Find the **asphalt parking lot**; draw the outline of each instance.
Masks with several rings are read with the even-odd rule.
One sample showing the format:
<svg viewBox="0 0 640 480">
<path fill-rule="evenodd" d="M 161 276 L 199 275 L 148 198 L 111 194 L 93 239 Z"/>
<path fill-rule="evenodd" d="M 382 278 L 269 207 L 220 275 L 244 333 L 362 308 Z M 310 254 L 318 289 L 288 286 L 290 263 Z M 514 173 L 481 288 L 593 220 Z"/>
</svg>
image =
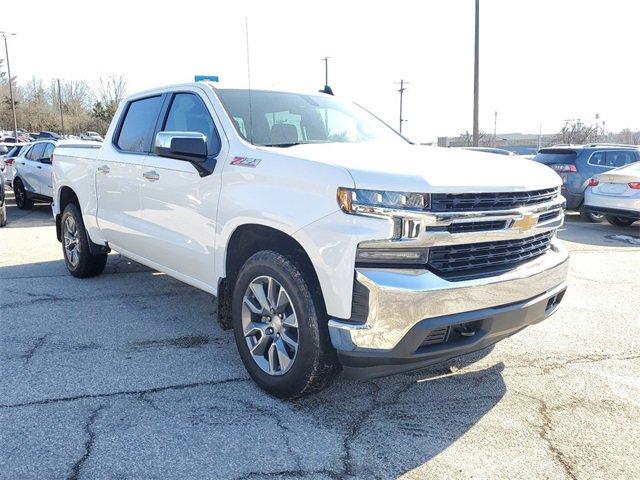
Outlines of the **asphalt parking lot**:
<svg viewBox="0 0 640 480">
<path fill-rule="evenodd" d="M 40 205 L 28 213 L 9 206 L 9 223 L 0 233 L 0 478 L 24 479 L 325 478 L 527 478 L 640 478 L 640 248 L 638 227 L 625 229 L 583 223 L 572 214 L 560 234 L 572 252 L 570 286 L 560 311 L 550 319 L 500 343 L 475 363 L 464 357 L 453 365 L 367 382 L 356 382 L 340 378 L 322 394 L 292 402 L 274 400 L 251 383 L 239 360 L 231 333 L 220 329 L 215 319 L 216 304 L 213 297 L 112 253 L 103 276 L 80 281 L 67 274 L 48 206 Z"/>
</svg>

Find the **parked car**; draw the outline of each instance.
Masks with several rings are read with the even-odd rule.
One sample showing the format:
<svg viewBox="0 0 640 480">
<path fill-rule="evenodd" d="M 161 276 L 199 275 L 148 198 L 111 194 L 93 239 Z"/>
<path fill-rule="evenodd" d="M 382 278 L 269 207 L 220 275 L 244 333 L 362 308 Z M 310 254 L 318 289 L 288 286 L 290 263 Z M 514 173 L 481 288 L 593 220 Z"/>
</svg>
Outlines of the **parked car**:
<svg viewBox="0 0 640 480">
<path fill-rule="evenodd" d="M 14 173 L 14 168 L 13 164 L 15 160 L 15 158 L 19 156 L 20 151 L 24 148 L 26 144 L 17 144 L 13 146 L 0 162 L 0 166 L 4 168 L 4 181 L 7 186 L 12 187 L 13 183 Z"/>
<path fill-rule="evenodd" d="M 5 186 L 4 173 L 0 167 L 0 227 L 4 227 L 7 222 L 7 216 L 5 200 Z"/>
<path fill-rule="evenodd" d="M 57 142 L 52 140 L 50 141 L 37 141 L 30 144 L 21 150 L 18 156 L 14 158 L 13 165 L 13 179 L 12 183 L 17 207 L 21 209 L 29 209 L 33 207 L 35 201 L 47 202 L 51 202 L 53 194 L 51 180 L 51 158 Z"/>
<path fill-rule="evenodd" d="M 53 166 L 54 218 L 67 269 L 76 278 L 90 277 L 103 272 L 110 249 L 217 296 L 219 320 L 224 327 L 232 327 L 240 357 L 257 385 L 278 397 L 295 397 L 323 388 L 341 367 L 347 375 L 365 378 L 415 369 L 486 347 L 554 314 L 565 292 L 569 256 L 555 235 L 563 220 L 564 199 L 560 194 L 560 179 L 553 171 L 534 162 L 512 159 L 504 176 L 504 160 L 461 150 L 413 145 L 361 107 L 326 94 L 218 89 L 206 82 L 162 88 L 131 96 L 120 105 L 103 143 L 81 148 L 62 144 L 55 149 Z"/>
<path fill-rule="evenodd" d="M 90 131 L 86 131 L 88 132 L 85 132 L 80 135 L 80 139 L 85 140 L 95 141 L 102 142 L 104 140 L 102 136 L 96 132 Z"/>
<path fill-rule="evenodd" d="M 584 195 L 589 179 L 600 173 L 635 162 L 640 160 L 640 151 L 638 146 L 603 144 L 591 144 L 589 145 L 562 145 L 541 149 L 533 159 L 550 167 L 558 173 L 562 180 L 562 194 L 567 200 L 567 209 L 578 210 L 582 218 L 591 222 L 600 222 L 605 219 L 603 215 L 584 209 Z"/>
<path fill-rule="evenodd" d="M 37 139 L 40 140 L 49 139 L 58 140 L 62 139 L 60 135 L 54 132 L 46 131 L 42 131 L 37 134 Z"/>
<path fill-rule="evenodd" d="M 461 147 L 466 150 L 483 152 L 509 156 L 515 156 L 516 154 L 511 151 L 499 148 L 491 147 Z"/>
<path fill-rule="evenodd" d="M 589 180 L 585 196 L 585 209 L 596 214 L 604 215 L 608 222 L 617 226 L 629 226 L 640 219 L 640 161 L 632 164 L 617 168 L 596 176 Z"/>
</svg>

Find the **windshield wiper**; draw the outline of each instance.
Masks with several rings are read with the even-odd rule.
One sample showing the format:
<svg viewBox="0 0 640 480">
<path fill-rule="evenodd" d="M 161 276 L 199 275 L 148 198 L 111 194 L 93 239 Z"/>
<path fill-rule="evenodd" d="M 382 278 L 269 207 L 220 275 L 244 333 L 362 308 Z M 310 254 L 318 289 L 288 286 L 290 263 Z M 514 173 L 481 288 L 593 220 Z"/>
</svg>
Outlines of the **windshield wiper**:
<svg viewBox="0 0 640 480">
<path fill-rule="evenodd" d="M 285 148 L 302 144 L 309 142 L 296 142 L 294 143 L 284 143 L 268 144 L 264 144 L 260 146 L 271 147 L 278 147 Z"/>
</svg>

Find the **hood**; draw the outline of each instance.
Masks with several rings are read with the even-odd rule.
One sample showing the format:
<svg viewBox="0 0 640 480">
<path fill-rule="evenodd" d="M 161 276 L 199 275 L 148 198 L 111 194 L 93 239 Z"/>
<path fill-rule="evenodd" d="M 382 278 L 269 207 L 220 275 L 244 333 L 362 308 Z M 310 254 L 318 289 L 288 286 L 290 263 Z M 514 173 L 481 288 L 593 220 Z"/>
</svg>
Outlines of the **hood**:
<svg viewBox="0 0 640 480">
<path fill-rule="evenodd" d="M 285 155 L 342 167 L 348 170 L 354 180 L 356 188 L 433 193 L 524 191 L 561 186 L 561 179 L 552 169 L 539 163 L 510 156 L 452 148 L 433 147 L 400 143 L 389 144 L 367 143 L 334 143 L 330 144 L 304 144 L 285 148 L 267 149 Z"/>
</svg>

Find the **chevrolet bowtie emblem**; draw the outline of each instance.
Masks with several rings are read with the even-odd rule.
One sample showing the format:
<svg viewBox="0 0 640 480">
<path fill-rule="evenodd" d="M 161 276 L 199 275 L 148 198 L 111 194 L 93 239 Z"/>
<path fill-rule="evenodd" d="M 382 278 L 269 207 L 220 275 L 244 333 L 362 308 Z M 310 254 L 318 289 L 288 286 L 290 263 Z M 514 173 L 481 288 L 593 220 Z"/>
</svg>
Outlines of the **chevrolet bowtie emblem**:
<svg viewBox="0 0 640 480">
<path fill-rule="evenodd" d="M 522 218 L 515 220 L 513 224 L 513 228 L 517 228 L 522 231 L 525 232 L 537 225 L 538 221 L 534 216 L 530 214 L 525 214 Z"/>
</svg>

